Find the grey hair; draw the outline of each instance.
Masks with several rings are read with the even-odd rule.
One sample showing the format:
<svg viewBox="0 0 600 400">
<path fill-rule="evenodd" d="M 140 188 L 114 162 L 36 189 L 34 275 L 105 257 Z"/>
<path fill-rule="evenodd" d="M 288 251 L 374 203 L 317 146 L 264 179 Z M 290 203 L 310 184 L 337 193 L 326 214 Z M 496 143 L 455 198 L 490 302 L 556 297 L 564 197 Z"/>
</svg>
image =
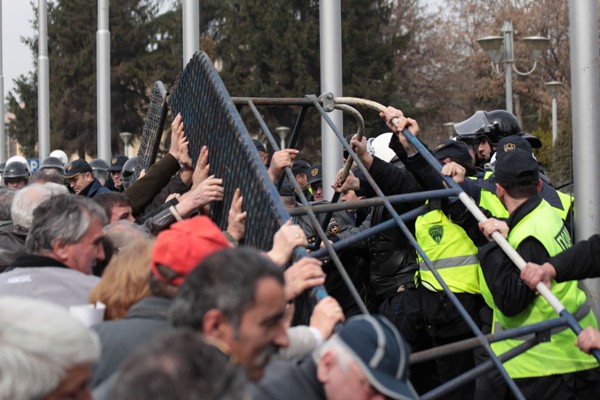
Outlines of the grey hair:
<svg viewBox="0 0 600 400">
<path fill-rule="evenodd" d="M 0 221 L 11 221 L 11 213 L 10 211 L 12 202 L 16 191 L 15 190 L 11 190 L 5 187 L 0 187 Z"/>
<path fill-rule="evenodd" d="M 67 187 L 53 183 L 48 183 L 46 184 L 31 184 L 23 188 L 17 192 L 12 202 L 11 211 L 12 220 L 14 224 L 28 230 L 31 226 L 33 218 L 33 211 L 43 202 L 51 197 L 63 194 L 68 194 Z"/>
<path fill-rule="evenodd" d="M 24 297 L 2 296 L 0 300 L 0 400 L 23 400 L 43 398 L 56 389 L 68 369 L 76 365 L 96 362 L 100 355 L 100 343 L 96 334 L 82 325 L 79 321 L 60 306 L 47 302 Z"/>
<path fill-rule="evenodd" d="M 346 371 L 348 367 L 352 362 L 356 362 L 356 357 L 351 349 L 336 335 L 334 335 L 314 351 L 313 356 L 316 363 L 325 353 L 330 352 L 334 354 L 336 359 L 339 366 L 342 371 Z"/>
<path fill-rule="evenodd" d="M 139 239 L 149 239 L 153 236 L 142 226 L 126 220 L 121 220 L 109 224 L 104 227 L 104 234 L 111 242 L 116 250 L 119 251 L 129 244 Z"/>
<path fill-rule="evenodd" d="M 34 210 L 32 224 L 26 240 L 25 248 L 28 253 L 35 254 L 43 254 L 52 252 L 54 243 L 71 244 L 78 243 L 88 230 L 92 217 L 98 218 L 104 226 L 108 222 L 106 214 L 102 207 L 90 199 L 79 195 L 66 194 L 57 196 L 43 202 Z"/>
<path fill-rule="evenodd" d="M 217 309 L 225 316 L 235 330 L 234 335 L 238 332 L 242 317 L 246 310 L 254 304 L 255 300 L 256 284 L 262 278 L 270 277 L 276 279 L 283 287 L 284 283 L 282 270 L 259 251 L 248 247 L 240 247 L 219 251 L 209 256 L 189 273 L 174 299 L 169 312 L 170 320 L 174 326 L 202 331 L 204 314 L 212 309 Z"/>
</svg>

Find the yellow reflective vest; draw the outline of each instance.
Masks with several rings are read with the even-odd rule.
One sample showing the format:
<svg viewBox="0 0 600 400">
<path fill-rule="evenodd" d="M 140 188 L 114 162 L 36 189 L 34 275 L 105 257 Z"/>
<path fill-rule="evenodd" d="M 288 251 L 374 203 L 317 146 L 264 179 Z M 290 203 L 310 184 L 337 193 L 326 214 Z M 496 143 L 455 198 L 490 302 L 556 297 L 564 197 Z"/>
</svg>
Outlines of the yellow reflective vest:
<svg viewBox="0 0 600 400">
<path fill-rule="evenodd" d="M 462 227 L 451 222 L 441 210 L 434 209 L 417 218 L 415 225 L 416 240 L 451 291 L 455 293 L 464 293 L 479 294 L 479 289 L 477 248 Z M 419 255 L 418 259 L 421 281 L 427 288 L 442 291 L 442 287 Z"/>
<path fill-rule="evenodd" d="M 570 373 L 598 367 L 598 362 L 594 357 L 584 353 L 575 346 L 577 337 L 571 329 L 565 327 L 553 331 L 550 341 L 541 343 L 505 363 L 505 367 L 511 378 L 527 378 Z M 510 230 L 507 240 L 516 249 L 524 239 L 534 237 L 541 242 L 551 257 L 571 246 L 571 240 L 562 220 L 548 203 L 542 199 L 540 204 L 514 227 Z M 494 307 L 492 332 L 528 325 L 556 318 L 558 315 L 542 296 L 538 296 L 522 312 L 510 318 Z M 552 285 L 552 291 L 569 312 L 577 318 L 584 329 L 589 326 L 597 327 L 597 322 L 587 303 L 586 294 L 578 288 L 577 281 L 558 283 L 554 281 Z M 511 339 L 493 343 L 492 348 L 496 354 L 501 354 L 521 344 L 524 340 Z M 491 296 L 488 291 L 484 298 Z M 488 289 L 481 286 L 483 291 Z"/>
</svg>

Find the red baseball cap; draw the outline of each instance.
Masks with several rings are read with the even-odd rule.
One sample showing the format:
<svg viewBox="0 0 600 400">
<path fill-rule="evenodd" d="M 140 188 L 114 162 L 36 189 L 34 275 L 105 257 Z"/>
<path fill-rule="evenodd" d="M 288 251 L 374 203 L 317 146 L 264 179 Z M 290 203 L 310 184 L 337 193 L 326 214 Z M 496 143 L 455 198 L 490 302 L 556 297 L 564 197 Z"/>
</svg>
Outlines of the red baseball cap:
<svg viewBox="0 0 600 400">
<path fill-rule="evenodd" d="M 160 281 L 176 286 L 180 286 L 189 272 L 193 270 L 202 260 L 211 254 L 223 249 L 231 247 L 231 245 L 219 228 L 208 216 L 196 216 L 196 217 L 175 223 L 170 228 L 159 233 L 152 252 L 151 271 Z M 170 280 L 158 271 L 157 265 L 161 265 L 174 271 L 178 276 Z"/>
</svg>

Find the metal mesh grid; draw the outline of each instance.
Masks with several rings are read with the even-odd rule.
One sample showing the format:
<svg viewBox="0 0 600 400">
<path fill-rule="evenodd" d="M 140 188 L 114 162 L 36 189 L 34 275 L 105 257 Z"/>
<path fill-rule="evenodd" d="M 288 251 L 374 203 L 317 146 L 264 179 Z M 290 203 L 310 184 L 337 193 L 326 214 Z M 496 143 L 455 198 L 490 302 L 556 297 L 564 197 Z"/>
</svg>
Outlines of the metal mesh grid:
<svg viewBox="0 0 600 400">
<path fill-rule="evenodd" d="M 165 86 L 162 81 L 157 81 L 154 86 L 150 99 L 150 103 L 148 109 L 142 133 L 141 141 L 137 156 L 135 171 L 135 180 L 139 179 L 139 174 L 143 169 L 147 170 L 155 162 L 161 140 L 168 108 L 166 99 L 168 94 Z"/>
<path fill-rule="evenodd" d="M 223 202 L 215 202 L 211 204 L 212 218 L 222 229 L 226 229 L 228 213 L 235 189 L 240 187 L 243 198 L 243 209 L 247 211 L 246 230 L 244 243 L 265 250 L 271 248 L 273 236 L 279 227 L 289 216 L 279 198 L 278 193 L 259 157 L 251 138 L 236 109 L 223 83 L 207 55 L 203 51 L 194 55 L 180 76 L 176 86 L 172 88 L 170 103 L 173 115 L 182 114 L 191 158 L 196 163 L 203 145 L 208 147 L 209 153 L 210 173 L 223 179 L 225 197 Z"/>
</svg>

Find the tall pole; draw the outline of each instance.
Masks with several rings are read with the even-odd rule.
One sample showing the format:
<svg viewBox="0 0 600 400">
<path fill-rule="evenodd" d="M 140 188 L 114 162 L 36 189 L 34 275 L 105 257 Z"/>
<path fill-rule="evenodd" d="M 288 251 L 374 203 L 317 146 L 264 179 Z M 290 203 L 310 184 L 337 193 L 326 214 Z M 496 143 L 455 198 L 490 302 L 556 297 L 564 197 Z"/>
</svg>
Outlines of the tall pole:
<svg viewBox="0 0 600 400">
<path fill-rule="evenodd" d="M 597 134 L 597 130 L 600 125 L 600 92 L 598 34 L 597 9 L 596 0 L 569 0 L 570 50 L 572 106 L 573 161 L 576 219 L 576 240 L 583 240 L 588 238 L 599 231 L 598 217 L 600 213 L 599 201 L 600 197 L 600 185 L 596 184 L 599 178 L 598 173 L 600 166 L 600 139 Z M 596 280 L 587 282 L 591 296 L 597 306 L 600 293 L 600 283 Z"/>
<path fill-rule="evenodd" d="M 48 37 L 47 22 L 47 4 L 46 0 L 39 0 L 38 5 L 38 152 L 40 162 L 48 156 L 50 144 L 50 127 L 49 104 L 49 64 L 47 44 Z"/>
<path fill-rule="evenodd" d="M 506 97 L 506 110 L 511 113 L 513 113 L 512 84 L 512 65 L 514 61 L 513 56 L 513 26 L 512 21 L 505 21 L 502 28 L 504 36 L 504 61 L 505 75 Z"/>
<path fill-rule="evenodd" d="M 2 42 L 3 38 L 2 23 L 2 1 L 0 0 L 0 95 L 2 96 L 0 100 L 0 114 L 1 118 L 0 125 L 0 163 L 5 162 L 7 158 L 6 149 L 6 134 L 4 124 L 5 107 L 4 96 L 4 86 L 3 63 L 3 53 Z"/>
<path fill-rule="evenodd" d="M 111 160 L 111 136 L 110 73 L 110 42 L 109 19 L 109 0 L 98 0 L 98 28 L 96 36 L 97 44 L 97 150 L 97 157 L 108 162 Z"/>
<path fill-rule="evenodd" d="M 320 52 L 321 86 L 321 93 L 333 93 L 336 98 L 342 96 L 342 61 L 341 38 L 341 0 L 320 0 Z M 335 181 L 339 170 L 342 166 L 342 145 L 329 125 L 322 119 L 321 127 L 322 143 L 322 158 L 323 190 L 325 198 L 332 198 L 334 193 L 331 186 Z M 343 132 L 343 115 L 341 111 L 337 110 L 330 113 L 330 117 L 338 129 Z"/>
<path fill-rule="evenodd" d="M 199 7 L 199 0 L 183 0 L 182 5 L 183 37 L 183 66 L 184 68 L 196 52 L 200 50 L 200 38 Z"/>
<path fill-rule="evenodd" d="M 556 143 L 557 135 L 557 99 L 556 94 L 553 94 L 552 97 L 552 145 L 554 149 L 554 147 Z"/>
</svg>

